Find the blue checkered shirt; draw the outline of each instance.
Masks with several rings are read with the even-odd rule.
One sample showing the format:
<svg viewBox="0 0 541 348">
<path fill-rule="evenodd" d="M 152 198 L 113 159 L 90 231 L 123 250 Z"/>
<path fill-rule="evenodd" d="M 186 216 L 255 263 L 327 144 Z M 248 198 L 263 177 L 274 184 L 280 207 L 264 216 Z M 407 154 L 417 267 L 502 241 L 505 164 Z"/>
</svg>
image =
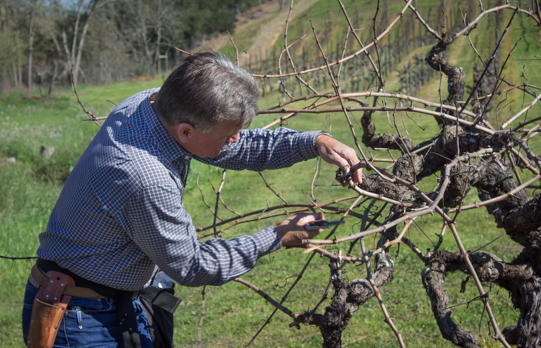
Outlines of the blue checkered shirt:
<svg viewBox="0 0 541 348">
<path fill-rule="evenodd" d="M 201 159 L 184 150 L 169 134 L 158 119 L 151 106 L 149 96 L 160 89 L 152 89 L 134 95 L 121 103 L 113 110 L 72 171 L 52 212 L 46 231 L 40 234 L 40 246 L 37 252 L 39 257 L 55 261 L 61 266 L 86 279 L 121 290 L 136 291 L 147 286 L 159 268 L 181 284 L 187 286 L 220 285 L 251 270 L 255 265 L 257 259 L 280 248 L 281 243 L 274 227 L 268 227 L 254 234 L 226 240 L 219 238 L 199 242 L 190 216 L 183 206 L 183 196 L 191 158 L 219 167 L 237 170 L 247 169 L 257 171 L 290 166 L 294 163 L 316 157 L 315 138 L 319 132 L 296 132 L 282 127 L 274 131 L 262 130 L 242 130 L 238 142 L 227 146 L 217 158 Z"/>
</svg>

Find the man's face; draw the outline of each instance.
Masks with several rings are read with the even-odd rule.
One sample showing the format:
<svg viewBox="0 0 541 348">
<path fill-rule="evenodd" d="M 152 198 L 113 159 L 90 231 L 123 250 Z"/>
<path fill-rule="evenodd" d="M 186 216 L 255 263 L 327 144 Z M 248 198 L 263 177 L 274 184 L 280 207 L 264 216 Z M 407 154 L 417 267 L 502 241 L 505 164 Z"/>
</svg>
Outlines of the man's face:
<svg viewBox="0 0 541 348">
<path fill-rule="evenodd" d="M 236 143 L 239 139 L 239 133 L 243 128 L 243 124 L 226 120 L 224 120 L 206 132 L 202 132 L 194 129 L 192 141 L 190 141 L 189 148 L 185 149 L 195 155 L 202 158 L 213 158 L 218 156 L 223 148 L 230 143 Z"/>
</svg>

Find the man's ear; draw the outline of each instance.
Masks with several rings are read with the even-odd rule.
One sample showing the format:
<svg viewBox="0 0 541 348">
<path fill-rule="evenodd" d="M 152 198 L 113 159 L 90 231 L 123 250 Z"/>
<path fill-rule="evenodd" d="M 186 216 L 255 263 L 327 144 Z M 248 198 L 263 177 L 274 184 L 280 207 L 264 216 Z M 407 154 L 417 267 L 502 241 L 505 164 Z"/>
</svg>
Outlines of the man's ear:
<svg viewBox="0 0 541 348">
<path fill-rule="evenodd" d="M 182 123 L 177 126 L 177 138 L 181 145 L 189 143 L 193 138 L 195 131 L 194 127 L 191 125 L 187 123 Z"/>
</svg>

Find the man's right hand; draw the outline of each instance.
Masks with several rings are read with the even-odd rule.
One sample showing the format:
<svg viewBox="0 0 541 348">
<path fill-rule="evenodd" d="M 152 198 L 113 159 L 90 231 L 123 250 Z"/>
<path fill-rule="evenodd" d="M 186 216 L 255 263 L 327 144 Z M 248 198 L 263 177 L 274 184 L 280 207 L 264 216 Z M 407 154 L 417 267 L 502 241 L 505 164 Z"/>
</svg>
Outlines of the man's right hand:
<svg viewBox="0 0 541 348">
<path fill-rule="evenodd" d="M 304 229 L 304 225 L 319 220 L 323 220 L 324 218 L 322 213 L 312 214 L 306 214 L 298 214 L 283 221 L 276 227 L 276 230 L 284 247 L 305 247 L 302 243 L 302 239 L 310 239 L 323 231 L 322 229 L 311 231 L 307 231 Z"/>
</svg>

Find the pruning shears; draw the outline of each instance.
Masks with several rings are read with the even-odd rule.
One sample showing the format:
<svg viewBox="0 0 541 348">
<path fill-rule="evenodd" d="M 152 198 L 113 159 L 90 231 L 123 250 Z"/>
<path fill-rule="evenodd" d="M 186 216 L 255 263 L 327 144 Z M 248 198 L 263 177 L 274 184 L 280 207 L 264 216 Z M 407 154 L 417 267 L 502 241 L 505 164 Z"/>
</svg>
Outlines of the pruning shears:
<svg viewBox="0 0 541 348">
<path fill-rule="evenodd" d="M 344 221 L 337 220 L 333 221 L 321 220 L 316 220 L 316 221 L 309 223 L 308 223 L 304 225 L 304 229 L 308 231 L 315 230 L 332 228 L 333 227 L 344 223 Z"/>
</svg>

